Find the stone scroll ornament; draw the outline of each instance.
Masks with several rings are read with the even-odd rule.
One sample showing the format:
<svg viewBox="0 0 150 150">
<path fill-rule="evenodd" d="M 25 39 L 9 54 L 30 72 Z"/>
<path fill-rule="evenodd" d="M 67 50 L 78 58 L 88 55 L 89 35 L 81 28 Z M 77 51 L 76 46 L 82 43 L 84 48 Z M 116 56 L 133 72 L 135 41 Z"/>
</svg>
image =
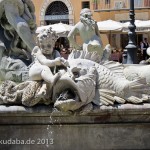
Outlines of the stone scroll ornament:
<svg viewBox="0 0 150 150">
<path fill-rule="evenodd" d="M 39 103 L 43 103 L 48 105 L 52 102 L 54 106 L 60 110 L 65 111 L 77 111 L 81 109 L 88 112 L 92 110 L 94 105 L 100 106 L 105 105 L 111 105 L 129 103 L 137 104 L 147 102 L 149 102 L 150 98 L 150 89 L 149 80 L 142 76 L 138 75 L 135 80 L 132 81 L 126 78 L 125 72 L 124 72 L 126 68 L 121 64 L 117 62 L 109 61 L 103 61 L 99 62 L 99 55 L 97 55 L 97 52 L 87 52 L 83 51 L 73 50 L 68 59 L 68 63 L 69 63 L 68 67 L 63 70 L 64 71 L 60 70 L 61 74 L 62 74 L 59 80 L 54 85 L 50 96 L 48 93 L 42 97 L 38 97 L 37 94 L 42 86 L 43 82 L 41 81 L 38 82 L 34 81 L 27 81 L 17 84 L 11 81 L 6 81 L 1 84 L 0 89 L 0 104 L 21 104 L 27 106 L 33 106 Z M 150 66 L 149 65 L 141 67 L 141 69 L 146 67 L 149 68 Z"/>
</svg>

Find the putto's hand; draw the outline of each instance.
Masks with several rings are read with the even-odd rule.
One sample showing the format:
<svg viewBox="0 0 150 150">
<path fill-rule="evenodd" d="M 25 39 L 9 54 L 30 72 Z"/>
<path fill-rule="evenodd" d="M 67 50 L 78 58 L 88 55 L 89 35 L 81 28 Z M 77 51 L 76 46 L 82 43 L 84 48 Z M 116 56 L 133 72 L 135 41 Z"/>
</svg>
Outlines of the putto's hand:
<svg viewBox="0 0 150 150">
<path fill-rule="evenodd" d="M 68 61 L 62 57 L 61 56 L 61 61 L 62 65 L 64 65 L 66 67 L 70 66 L 69 65 Z"/>
<path fill-rule="evenodd" d="M 60 65 L 64 65 L 64 66 L 68 67 L 69 65 L 68 61 L 62 57 L 57 57 L 59 58 L 55 58 L 55 65 L 60 66 Z"/>
<path fill-rule="evenodd" d="M 55 65 L 59 66 L 62 65 L 61 58 L 59 57 L 57 58 L 55 58 Z"/>
</svg>

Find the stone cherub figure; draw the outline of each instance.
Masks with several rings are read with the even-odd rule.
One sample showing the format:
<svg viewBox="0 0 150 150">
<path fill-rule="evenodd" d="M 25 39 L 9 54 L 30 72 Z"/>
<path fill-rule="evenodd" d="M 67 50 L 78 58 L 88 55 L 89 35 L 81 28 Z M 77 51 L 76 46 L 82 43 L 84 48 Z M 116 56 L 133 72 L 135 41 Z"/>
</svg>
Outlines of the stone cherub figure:
<svg viewBox="0 0 150 150">
<path fill-rule="evenodd" d="M 82 49 L 86 51 L 96 51 L 102 56 L 103 51 L 102 47 L 102 42 L 100 36 L 100 34 L 98 30 L 97 22 L 91 18 L 92 14 L 91 10 L 87 8 L 85 8 L 81 10 L 80 15 L 80 20 L 74 27 L 70 32 L 68 35 L 68 38 L 70 42 L 75 48 L 75 49 L 82 50 Z M 79 33 L 83 42 L 83 47 L 79 46 L 76 42 L 74 36 L 78 33 Z"/>
<path fill-rule="evenodd" d="M 61 74 L 60 72 L 55 73 L 55 75 L 52 71 L 52 67 L 54 69 L 55 66 L 61 66 L 61 65 L 65 66 L 67 65 L 67 61 L 63 58 L 60 55 L 58 51 L 53 49 L 53 48 L 58 37 L 57 37 L 56 33 L 51 30 L 48 29 L 38 35 L 37 38 L 38 43 L 39 47 L 37 46 L 33 49 L 32 54 L 34 58 L 35 59 L 33 64 L 32 64 L 30 69 L 29 72 L 29 78 L 34 81 L 39 81 L 43 80 L 46 82 L 44 83 L 43 83 L 42 87 L 38 94 L 38 96 L 42 96 L 46 94 L 47 86 L 47 82 L 50 90 L 51 89 L 54 83 L 60 78 Z"/>
</svg>

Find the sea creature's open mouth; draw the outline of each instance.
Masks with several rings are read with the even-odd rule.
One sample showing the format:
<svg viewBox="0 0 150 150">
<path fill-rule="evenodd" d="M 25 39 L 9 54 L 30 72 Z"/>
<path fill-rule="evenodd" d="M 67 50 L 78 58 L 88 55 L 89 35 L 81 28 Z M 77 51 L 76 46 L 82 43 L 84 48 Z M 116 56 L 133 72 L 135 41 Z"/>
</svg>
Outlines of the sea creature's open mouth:
<svg viewBox="0 0 150 150">
<path fill-rule="evenodd" d="M 66 76 L 62 76 L 59 80 L 55 85 L 53 91 L 53 100 L 55 101 L 54 104 L 55 107 L 63 111 L 69 111 L 69 110 L 73 111 L 78 109 L 85 103 L 81 102 L 80 98 L 80 94 L 79 89 L 76 84 L 70 77 Z"/>
</svg>

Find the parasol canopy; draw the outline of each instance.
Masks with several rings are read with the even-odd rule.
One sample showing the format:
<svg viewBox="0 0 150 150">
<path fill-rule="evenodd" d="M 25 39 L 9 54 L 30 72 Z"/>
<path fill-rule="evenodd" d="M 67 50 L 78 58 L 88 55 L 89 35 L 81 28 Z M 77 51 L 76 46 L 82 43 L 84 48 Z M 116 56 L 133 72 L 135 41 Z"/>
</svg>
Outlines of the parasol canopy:
<svg viewBox="0 0 150 150">
<path fill-rule="evenodd" d="M 37 28 L 36 33 L 40 33 L 45 30 L 50 28 L 51 27 L 53 31 L 54 31 L 58 34 L 62 34 L 60 35 L 64 36 L 62 35 L 66 36 L 70 31 L 73 27 L 73 26 L 67 24 L 61 23 L 58 23 L 49 25 L 43 26 L 41 26 Z"/>
<path fill-rule="evenodd" d="M 134 31 L 139 32 L 150 32 L 150 20 L 143 21 L 141 20 L 135 20 L 135 23 L 134 21 L 136 28 L 136 30 Z M 128 27 L 130 23 L 131 22 L 125 22 L 127 23 L 122 23 L 123 25 L 123 30 L 122 31 L 124 32 L 128 32 Z"/>
<path fill-rule="evenodd" d="M 121 31 L 123 27 L 122 24 L 122 23 L 112 20 L 104 20 L 106 21 L 101 21 L 97 22 L 98 28 L 100 32 L 106 32 L 115 31 L 113 32 Z"/>
</svg>

